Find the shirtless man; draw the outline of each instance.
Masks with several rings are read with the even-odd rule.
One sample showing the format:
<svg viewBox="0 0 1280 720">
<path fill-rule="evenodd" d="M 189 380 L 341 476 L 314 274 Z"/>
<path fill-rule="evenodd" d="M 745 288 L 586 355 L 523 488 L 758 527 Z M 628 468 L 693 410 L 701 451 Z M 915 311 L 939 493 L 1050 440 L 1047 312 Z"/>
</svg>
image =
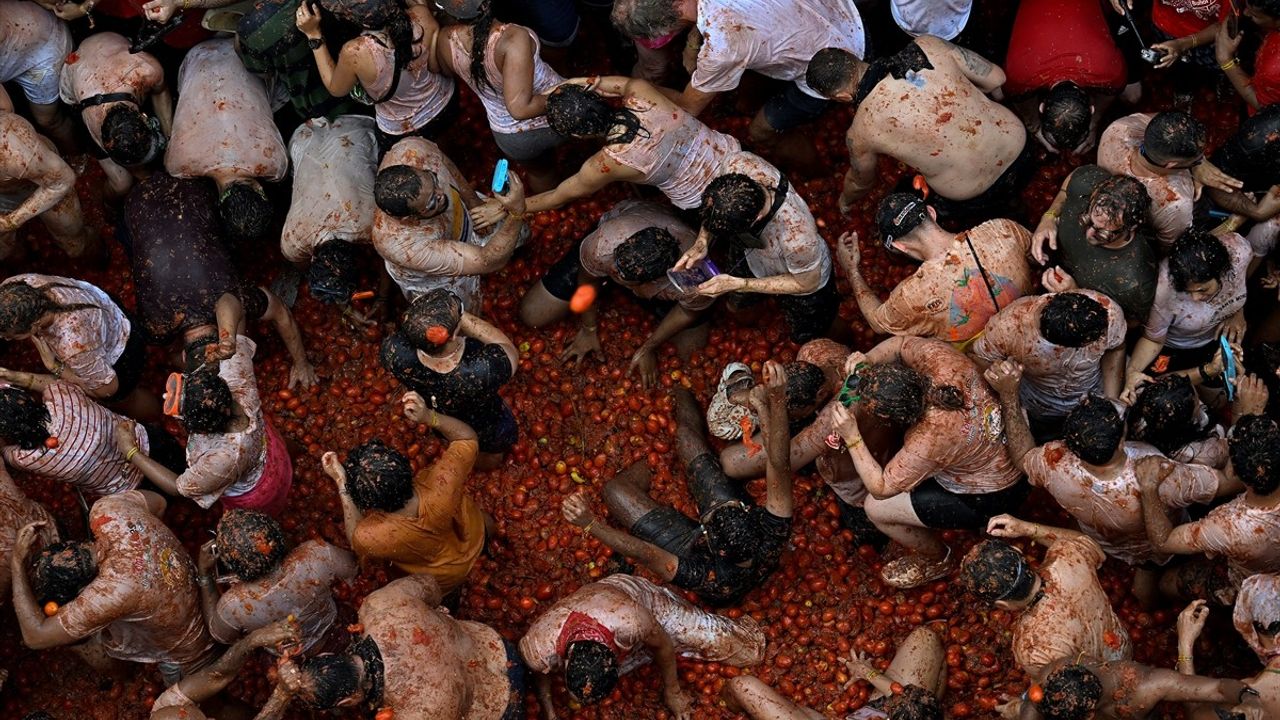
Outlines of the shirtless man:
<svg viewBox="0 0 1280 720">
<path fill-rule="evenodd" d="M 523 182 L 513 172 L 509 177 L 509 190 L 495 198 L 506 218 L 490 236 L 479 236 L 468 211 L 479 204 L 479 196 L 437 145 L 423 138 L 411 137 L 397 142 L 383 158 L 374 185 L 375 210 L 372 231 L 373 245 L 385 262 L 387 271 L 410 302 L 434 287 L 447 287 L 460 296 L 466 306 L 479 310 L 480 276 L 503 268 L 518 244 L 524 225 L 522 218 L 526 210 Z"/>
<path fill-rule="evenodd" d="M 671 339 L 684 357 L 705 342 L 706 327 L 694 328 L 715 299 L 680 290 L 670 281 L 667 272 L 696 240 L 697 233 L 676 216 L 669 207 L 646 201 L 624 199 L 603 215 L 595 230 L 568 251 L 522 298 L 520 310 L 521 321 L 530 327 L 540 328 L 569 315 L 571 298 L 579 286 L 590 285 L 600 291 L 605 281 L 611 281 L 627 289 L 654 310 L 671 305 L 659 324 L 642 345 L 652 348 L 638 364 L 643 383 L 654 383 L 657 378 L 656 349 Z M 597 331 L 599 304 L 593 303 L 579 318 L 579 332 L 561 356 L 566 360 L 584 358 L 592 352 L 602 353 Z"/>
<path fill-rule="evenodd" d="M 201 547 L 197 563 L 202 604 L 211 634 L 219 643 L 232 644 L 243 636 L 289 618 L 295 618 L 301 632 L 303 653 L 324 641 L 339 613 L 330 588 L 336 581 L 351 582 L 357 573 L 356 557 L 351 553 L 318 539 L 306 541 L 290 551 L 281 525 L 267 514 L 251 510 L 233 509 L 224 513 L 218 524 L 216 537 Z M 218 562 L 229 571 L 230 586 L 220 592 L 215 574 Z"/>
<path fill-rule="evenodd" d="M 1039 685 L 1044 695 L 1039 702 L 1022 701 L 1021 720 L 1038 720 L 1042 717 L 1061 718 L 1092 718 L 1096 720 L 1127 720 L 1145 718 L 1161 703 L 1238 703 L 1258 694 L 1244 683 L 1236 680 L 1211 678 L 1148 666 L 1128 660 L 1102 662 L 1095 660 L 1064 657 L 1049 664 L 1045 669 L 1044 680 Z"/>
<path fill-rule="evenodd" d="M 321 655 L 302 662 L 285 661 L 280 668 L 280 681 L 271 702 L 279 702 L 279 696 L 291 696 L 312 709 L 361 707 L 390 709 L 397 718 L 457 718 L 461 720 L 497 720 L 524 712 L 525 669 L 515 648 L 490 627 L 474 622 L 457 620 L 438 608 L 443 595 L 432 576 L 408 575 L 370 593 L 361 606 L 358 617 L 362 635 L 345 655 Z"/>
<path fill-rule="evenodd" d="M 39 4 L 22 0 L 0 0 L 0 83 L 14 82 L 22 88 L 36 122 L 65 152 L 74 147 L 73 126 L 59 105 L 59 81 L 66 56 L 72 49 L 72 38 L 67 24 Z M 0 135 L 8 135 L 7 130 Z"/>
<path fill-rule="evenodd" d="M 769 147 L 778 141 L 778 135 L 815 119 L 828 107 L 828 101 L 806 83 L 805 72 L 812 48 L 838 47 L 861 59 L 866 56 L 866 37 L 859 12 L 853 0 L 623 0 L 614 4 L 612 17 L 616 26 L 625 34 L 642 42 L 670 37 L 690 28 L 684 63 L 692 78 L 682 93 L 668 92 L 686 111 L 698 116 L 718 94 L 736 89 L 748 69 L 787 83 L 786 89 L 766 102 L 747 129 L 752 143 Z M 786 151 L 803 149 L 806 155 L 813 156 L 812 143 L 788 143 Z"/>
<path fill-rule="evenodd" d="M 1206 129 L 1198 120 L 1181 111 L 1167 111 L 1155 114 L 1137 113 L 1116 120 L 1104 131 L 1098 145 L 1098 165 L 1109 172 L 1131 176 L 1143 183 L 1151 199 L 1150 218 L 1160 243 L 1166 251 L 1178 237 L 1192 225 L 1193 206 L 1204 185 L 1229 193 L 1242 188 L 1242 182 L 1225 174 L 1205 159 Z"/>
<path fill-rule="evenodd" d="M 39 217 L 59 247 L 72 258 L 95 258 L 102 247 L 96 233 L 84 223 L 78 196 L 75 190 L 76 175 L 74 171 L 61 157 L 52 142 L 37 133 L 30 123 L 10 110 L 0 109 L 0 135 L 4 140 L 0 147 L 0 260 L 10 259 L 19 249 L 16 243 L 16 232 L 30 220 Z M 23 1 L 11 4 L 28 5 L 40 10 L 35 4 Z"/>
<path fill-rule="evenodd" d="M 1082 659 L 1111 662 L 1131 659 L 1132 653 L 1128 632 L 1117 617 L 1096 573 L 1106 557 L 1096 542 L 1078 532 L 1031 523 L 1006 515 L 992 518 L 986 531 L 996 538 L 1028 538 L 1049 549 L 1038 570 L 1032 568 L 1018 550 L 1001 540 L 987 540 L 975 546 L 965 558 L 961 570 L 962 578 L 974 594 L 1001 609 L 1017 612 L 1012 632 L 1012 651 L 1015 660 L 1032 679 L 1044 679 L 1051 664 L 1059 659 Z"/>
<path fill-rule="evenodd" d="M 951 342 L 959 348 L 967 347 L 999 311 L 1030 292 L 1035 282 L 1028 260 L 1031 234 L 1019 224 L 1008 219 L 991 220 L 957 235 L 937 225 L 937 209 L 912 193 L 893 193 L 881 201 L 876 217 L 883 245 L 890 254 L 903 255 L 921 263 L 919 269 L 892 289 L 888 299 L 883 302 L 861 276 L 859 239 L 856 233 L 845 233 L 837 244 L 837 251 L 860 311 L 872 329 L 881 334 L 925 336 Z"/>
<path fill-rule="evenodd" d="M 293 176 L 293 192 L 280 243 L 284 258 L 297 266 L 310 266 L 308 278 L 312 296 L 323 301 L 336 303 L 346 308 L 357 290 L 360 266 L 357 246 L 371 244 L 375 209 L 374 189 L 378 152 L 374 120 L 366 116 L 344 115 L 330 121 L 323 118 L 310 118 L 294 132 L 289 145 Z M 390 280 L 383 276 L 376 301 L 385 302 Z"/>
<path fill-rule="evenodd" d="M 752 667 L 763 659 L 766 639 L 758 624 L 747 619 L 735 620 L 702 611 L 670 591 L 636 576 L 616 574 L 583 587 L 553 605 L 533 622 L 519 644 L 521 656 L 537 677 L 538 694 L 546 719 L 553 720 L 557 717 L 552 699 L 550 673 L 563 668 L 568 692 L 579 703 L 595 703 L 612 693 L 619 676 L 653 659 L 662 675 L 665 703 L 677 720 L 692 720 L 691 700 L 680 686 L 676 662 L 676 654 L 738 667 Z"/>
<path fill-rule="evenodd" d="M 989 366 L 1005 360 L 1016 361 L 1022 368 L 1020 399 L 1037 441 L 1042 443 L 1059 436 L 1062 422 L 1074 406 L 1091 393 L 1102 393 L 1111 398 L 1119 398 L 1124 383 L 1126 323 L 1120 305 L 1104 295 L 1087 289 L 1064 293 L 1051 293 L 1020 298 L 992 318 L 972 348 L 972 356 L 980 366 Z"/>
<path fill-rule="evenodd" d="M 1014 113 L 985 96 L 1002 86 L 1006 77 L 1001 69 L 975 53 L 934 37 L 919 37 L 896 54 L 867 64 L 839 47 L 820 50 L 809 63 L 808 84 L 829 99 L 856 105 L 855 116 L 846 136 L 852 162 L 839 201 L 841 211 L 848 214 L 853 202 L 865 196 L 877 183 L 879 155 L 892 156 L 921 173 L 935 197 L 934 203 L 942 215 L 984 220 L 1005 209 L 1015 198 L 1030 170 L 1032 155 L 1026 143 L 1026 130 Z"/>
<path fill-rule="evenodd" d="M 1247 414 L 1237 419 L 1229 438 L 1230 465 L 1227 472 L 1248 486 L 1244 493 L 1212 510 L 1202 519 L 1176 526 L 1162 508 L 1160 489 L 1166 477 L 1176 469 L 1173 462 L 1165 461 L 1140 469 L 1138 479 L 1142 494 L 1144 518 L 1152 546 L 1156 551 L 1176 555 L 1208 554 L 1216 558 L 1227 558 L 1227 576 L 1224 581 L 1215 575 L 1213 566 L 1194 562 L 1185 564 L 1163 577 L 1162 589 L 1166 594 L 1187 599 L 1206 598 L 1229 604 L 1245 578 L 1253 574 L 1280 572 L 1280 428 L 1275 421 L 1261 415 Z"/>
<path fill-rule="evenodd" d="M 108 657 L 126 661 L 157 664 L 168 685 L 206 665 L 215 650 L 201 611 L 193 564 L 177 537 L 159 518 L 166 504 L 159 496 L 137 490 L 98 499 L 91 508 L 88 521 L 94 542 L 62 542 L 44 549 L 35 560 L 32 580 L 27 580 L 27 556 L 43 523 L 30 523 L 19 532 L 10 561 L 14 607 L 25 644 L 35 650 L 74 644 L 95 635 Z M 47 617 L 42 608 L 48 601 L 59 604 L 55 614 Z"/>
<path fill-rule="evenodd" d="M 1245 580 L 1237 596 L 1233 613 L 1233 625 L 1264 666 L 1260 673 L 1244 682 L 1258 694 L 1256 701 L 1250 704 L 1260 707 L 1264 718 L 1278 717 L 1280 713 L 1280 574 L 1258 574 Z M 1206 601 L 1197 600 L 1187 607 L 1178 618 L 1178 670 L 1187 675 L 1195 675 L 1195 647 L 1210 613 Z M 1187 717 L 1191 720 L 1222 720 L 1222 716 L 1209 705 L 1187 706 Z M 1245 707 L 1235 707 L 1235 711 L 1244 711 Z"/>
<path fill-rule="evenodd" d="M 178 72 L 178 101 L 173 123 L 173 135 L 165 156 L 164 166 L 168 173 L 179 178 L 210 178 L 217 186 L 219 212 L 226 227 L 239 239 L 251 242 L 262 240 L 273 222 L 273 209 L 259 180 L 280 181 L 288 170 L 288 154 L 271 112 L 271 106 L 264 83 L 245 68 L 235 51 L 233 39 L 213 39 L 199 44 L 188 52 Z"/>
<path fill-rule="evenodd" d="M 232 682 L 257 649 L 264 649 L 277 654 L 297 645 L 303 638 L 296 623 L 282 620 L 253 631 L 234 643 L 217 659 L 201 670 L 188 676 L 166 689 L 153 703 L 149 720 L 209 720 L 199 704 L 214 698 Z M 278 693 L 272 695 L 267 704 L 254 716 L 256 720 L 269 720 L 278 717 L 285 707 L 287 697 Z"/>
<path fill-rule="evenodd" d="M 696 287 L 697 294 L 711 299 L 732 293 L 775 296 L 789 327 L 792 339 L 799 343 L 829 335 L 838 321 L 838 298 L 829 250 L 804 199 L 776 167 L 753 153 L 742 151 L 725 156 L 718 169 L 718 175 L 702 192 L 702 226 L 697 241 L 682 256 L 673 269 L 689 270 L 706 257 L 713 241 L 741 252 L 746 267 L 727 268 Z"/>
<path fill-rule="evenodd" d="M 163 152 L 173 128 L 173 98 L 165 82 L 164 67 L 148 52 L 131 53 L 129 40 L 113 31 L 89 35 L 69 57 L 62 71 L 60 90 L 62 101 L 77 110 L 90 136 L 97 146 L 95 154 L 107 178 L 108 187 L 113 195 L 119 197 L 127 193 L 134 181 L 131 171 L 156 159 Z M 154 112 L 154 120 L 141 110 L 148 99 Z"/>
</svg>

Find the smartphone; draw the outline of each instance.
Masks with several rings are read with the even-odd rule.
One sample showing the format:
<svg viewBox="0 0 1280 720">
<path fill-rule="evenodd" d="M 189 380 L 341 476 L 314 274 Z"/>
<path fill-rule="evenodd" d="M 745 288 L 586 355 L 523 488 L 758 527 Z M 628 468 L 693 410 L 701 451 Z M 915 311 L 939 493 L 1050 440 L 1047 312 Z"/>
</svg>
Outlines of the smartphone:
<svg viewBox="0 0 1280 720">
<path fill-rule="evenodd" d="M 1165 54 L 1162 51 L 1151 48 L 1144 48 L 1140 51 L 1140 55 L 1144 61 L 1150 64 L 1158 64 Z"/>
<path fill-rule="evenodd" d="M 506 158 L 500 158 L 496 165 L 491 184 L 491 189 L 494 194 L 506 194 L 508 187 L 509 163 Z"/>
<path fill-rule="evenodd" d="M 1237 366 L 1235 361 L 1234 354 L 1226 337 L 1220 335 L 1220 342 L 1223 361 L 1223 378 L 1225 387 L 1227 392 L 1228 400 L 1234 400 L 1234 395 L 1235 389 L 1234 385 L 1237 375 Z"/>
<path fill-rule="evenodd" d="M 690 293 L 695 291 L 700 284 L 721 273 L 718 268 L 710 259 L 705 258 L 697 264 L 687 270 L 668 270 L 667 275 L 671 283 L 682 293 Z"/>
</svg>

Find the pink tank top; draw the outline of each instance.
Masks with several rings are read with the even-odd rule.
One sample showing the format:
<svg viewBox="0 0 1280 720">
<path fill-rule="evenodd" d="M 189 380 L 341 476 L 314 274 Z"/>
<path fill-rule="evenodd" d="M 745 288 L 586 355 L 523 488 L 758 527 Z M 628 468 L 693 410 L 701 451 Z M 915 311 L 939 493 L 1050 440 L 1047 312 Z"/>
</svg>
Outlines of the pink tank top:
<svg viewBox="0 0 1280 720">
<path fill-rule="evenodd" d="M 400 81 L 393 96 L 374 105 L 378 128 L 387 134 L 402 135 L 410 133 L 428 124 L 444 110 L 455 92 L 454 79 L 432 72 L 429 68 L 429 52 L 420 39 L 413 44 L 413 51 L 418 54 L 401 71 Z M 377 80 L 365 89 L 370 99 L 376 101 L 391 91 L 395 59 L 394 44 L 384 31 L 367 32 L 358 39 L 371 50 L 377 74 Z"/>
<path fill-rule="evenodd" d="M 495 23 L 487 39 L 484 66 L 490 85 L 480 86 L 471 75 L 471 63 L 470 48 L 463 45 L 464 32 L 451 32 L 449 39 L 449 49 L 456 74 L 478 97 L 484 106 L 492 132 L 499 134 L 510 134 L 549 127 L 545 115 L 523 120 L 516 120 L 510 114 L 503 96 L 503 77 L 495 61 L 496 46 L 506 28 L 514 26 L 528 33 L 534 41 L 534 70 L 533 87 L 535 93 L 543 94 L 548 93 L 565 80 L 540 58 L 540 43 L 536 34 L 523 26 Z"/>
<path fill-rule="evenodd" d="M 629 143 L 606 145 L 601 152 L 616 161 L 644 173 L 644 184 L 654 185 L 667 195 L 673 205 L 684 210 L 701 206 L 701 194 L 718 173 L 718 169 L 723 158 L 740 150 L 742 146 L 736 138 L 711 129 L 695 117 L 677 107 L 673 110 L 657 110 L 656 105 L 648 100 L 631 96 L 623 104 L 637 114 L 644 130 Z"/>
</svg>

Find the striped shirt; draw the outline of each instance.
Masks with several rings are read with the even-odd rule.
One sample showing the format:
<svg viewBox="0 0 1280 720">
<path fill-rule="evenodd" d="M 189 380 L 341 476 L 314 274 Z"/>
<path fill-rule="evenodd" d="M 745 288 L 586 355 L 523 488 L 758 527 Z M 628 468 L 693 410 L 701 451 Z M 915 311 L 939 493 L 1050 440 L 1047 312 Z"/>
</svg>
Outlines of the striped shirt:
<svg viewBox="0 0 1280 720">
<path fill-rule="evenodd" d="M 43 399 L 50 416 L 48 428 L 50 436 L 58 439 L 57 448 L 40 447 L 33 450 L 25 450 L 13 445 L 3 448 L 3 457 L 9 465 L 41 477 L 65 482 L 95 496 L 110 495 L 135 489 L 143 479 L 141 471 L 126 462 L 115 442 L 114 431 L 117 422 L 123 418 L 91 400 L 82 389 L 69 383 L 59 381 L 51 384 L 43 393 Z M 149 446 L 144 428 L 134 423 L 135 440 L 143 452 L 148 452 Z"/>
</svg>

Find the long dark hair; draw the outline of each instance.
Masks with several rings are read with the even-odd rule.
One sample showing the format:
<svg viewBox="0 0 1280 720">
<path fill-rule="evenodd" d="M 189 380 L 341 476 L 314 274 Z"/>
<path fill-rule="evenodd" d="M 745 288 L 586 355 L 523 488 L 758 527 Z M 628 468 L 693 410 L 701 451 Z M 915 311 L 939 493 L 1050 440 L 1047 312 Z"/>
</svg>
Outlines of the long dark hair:
<svg viewBox="0 0 1280 720">
<path fill-rule="evenodd" d="M 74 286 L 61 283 L 53 283 L 44 288 L 37 288 L 23 281 L 19 281 L 0 285 L 0 333 L 14 335 L 29 332 L 34 324 L 43 316 L 50 313 L 66 313 L 86 309 L 99 309 L 93 304 L 83 304 L 61 305 L 51 297 L 47 290 L 56 287 L 74 289 Z"/>
<path fill-rule="evenodd" d="M 413 45 L 415 41 L 415 25 L 407 11 L 397 6 L 390 14 L 384 28 L 392 42 L 394 53 L 394 65 L 397 72 L 401 71 L 418 56 L 414 51 Z"/>
<path fill-rule="evenodd" d="M 602 96 L 578 85 L 562 84 L 549 95 L 547 102 L 547 117 L 550 125 L 559 134 L 568 137 L 577 136 L 604 137 L 606 144 L 622 144 L 630 142 L 643 133 L 643 137 L 650 137 L 649 132 L 643 127 L 637 114 L 628 108 L 615 108 L 606 102 Z M 616 126 L 622 127 L 622 131 L 613 135 L 608 134 Z"/>
<path fill-rule="evenodd" d="M 483 87 L 494 89 L 485 69 L 485 57 L 488 40 L 494 20 L 491 10 L 491 3 L 486 0 L 480 4 L 478 16 L 471 22 L 472 38 L 470 72 L 472 78 L 478 88 Z"/>
</svg>

